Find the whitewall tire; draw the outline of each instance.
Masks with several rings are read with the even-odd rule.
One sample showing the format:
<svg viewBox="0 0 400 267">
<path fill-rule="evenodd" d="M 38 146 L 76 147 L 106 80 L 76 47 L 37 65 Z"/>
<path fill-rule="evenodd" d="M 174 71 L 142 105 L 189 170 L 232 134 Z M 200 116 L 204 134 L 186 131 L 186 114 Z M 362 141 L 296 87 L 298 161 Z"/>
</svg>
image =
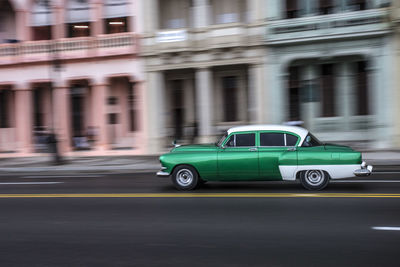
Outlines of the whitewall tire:
<svg viewBox="0 0 400 267">
<path fill-rule="evenodd" d="M 191 166 L 187 165 L 180 165 L 175 168 L 172 174 L 171 178 L 174 185 L 178 190 L 192 190 L 196 188 L 198 186 L 199 182 L 199 176 L 196 170 L 196 169 Z"/>
<path fill-rule="evenodd" d="M 303 171 L 300 175 L 300 180 L 303 187 L 309 190 L 321 190 L 327 186 L 329 182 L 329 175 L 323 171 L 321 170 L 305 170 L 307 171 Z"/>
</svg>

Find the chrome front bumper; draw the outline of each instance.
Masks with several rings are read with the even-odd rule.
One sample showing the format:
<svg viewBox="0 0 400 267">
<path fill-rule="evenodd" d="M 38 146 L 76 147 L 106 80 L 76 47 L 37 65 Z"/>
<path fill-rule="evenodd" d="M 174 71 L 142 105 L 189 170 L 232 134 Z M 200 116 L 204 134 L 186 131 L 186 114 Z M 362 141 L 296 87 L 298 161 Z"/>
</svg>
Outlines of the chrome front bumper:
<svg viewBox="0 0 400 267">
<path fill-rule="evenodd" d="M 357 176 L 369 176 L 372 172 L 373 166 L 371 165 L 366 165 L 366 162 L 362 162 L 361 167 L 361 169 L 358 169 L 354 171 L 354 175 Z"/>
<path fill-rule="evenodd" d="M 170 176 L 170 173 L 163 171 L 167 169 L 166 167 L 162 167 L 161 170 L 156 173 L 157 176 L 161 177 L 165 177 Z"/>
</svg>

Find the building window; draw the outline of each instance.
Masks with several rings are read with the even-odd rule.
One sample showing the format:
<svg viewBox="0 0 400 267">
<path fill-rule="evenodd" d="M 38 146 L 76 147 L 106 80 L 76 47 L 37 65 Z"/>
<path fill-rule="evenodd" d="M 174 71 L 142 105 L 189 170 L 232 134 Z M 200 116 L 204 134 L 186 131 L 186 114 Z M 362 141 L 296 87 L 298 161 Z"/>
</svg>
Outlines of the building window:
<svg viewBox="0 0 400 267">
<path fill-rule="evenodd" d="M 299 16 L 299 4 L 297 0 L 286 0 L 286 17 L 287 19 L 298 18 Z"/>
<path fill-rule="evenodd" d="M 368 115 L 369 113 L 368 96 L 368 86 L 367 63 L 366 61 L 357 62 L 356 86 L 356 90 L 357 90 L 356 94 L 357 100 L 357 106 L 356 115 Z"/>
<path fill-rule="evenodd" d="M 335 82 L 333 70 L 335 65 L 331 64 L 323 64 L 322 67 L 321 87 L 322 93 L 322 102 L 321 100 L 322 108 L 322 116 L 325 117 L 332 117 L 336 115 L 335 112 Z"/>
<path fill-rule="evenodd" d="M 237 121 L 238 119 L 238 98 L 238 87 L 237 89 L 238 80 L 236 76 L 228 76 L 222 78 L 223 94 L 223 99 L 224 117 L 224 121 L 228 122 Z"/>
<path fill-rule="evenodd" d="M 128 32 L 128 21 L 127 17 L 124 17 L 120 18 L 114 18 L 106 19 L 105 22 L 106 26 L 105 24 L 106 33 L 109 34 L 125 32 Z"/>
<path fill-rule="evenodd" d="M 53 23 L 53 17 L 51 12 L 50 1 L 40 0 L 36 0 L 33 5 L 31 15 L 31 24 L 32 34 L 33 40 L 48 40 L 52 39 L 51 26 Z"/>
<path fill-rule="evenodd" d="M 15 14 L 14 10 L 10 3 L 12 1 L 8 1 L 0 0 L 0 43 L 14 43 L 18 42 L 17 37 L 16 17 Z"/>
<path fill-rule="evenodd" d="M 38 88 L 33 91 L 33 101 L 34 119 L 34 126 L 37 127 L 43 126 L 43 115 L 45 115 L 41 112 L 42 104 L 41 97 L 42 99 L 42 93 L 41 88 Z"/>
<path fill-rule="evenodd" d="M 68 33 L 68 37 L 79 37 L 90 36 L 91 31 L 90 30 L 90 6 L 88 0 L 69 0 L 68 3 L 66 18 L 67 20 Z"/>
<path fill-rule="evenodd" d="M 126 0 L 103 0 L 104 5 L 103 8 L 103 15 L 105 26 L 105 33 L 110 34 L 114 33 L 118 33 L 132 31 L 128 26 L 130 19 L 130 2 L 132 1 Z"/>
<path fill-rule="evenodd" d="M 365 0 L 348 0 L 348 6 L 351 11 L 355 11 L 366 10 L 367 8 L 367 4 Z"/>
<path fill-rule="evenodd" d="M 185 113 L 184 90 L 183 80 L 179 79 L 175 80 L 171 80 L 172 91 L 172 112 L 173 120 L 174 134 L 174 138 L 178 140 L 182 138 L 184 132 L 183 132 Z"/>
<path fill-rule="evenodd" d="M 51 40 L 52 38 L 51 26 L 40 26 L 36 27 L 32 27 L 33 40 L 37 41 L 38 40 Z"/>
<path fill-rule="evenodd" d="M 135 84 L 133 83 L 128 86 L 128 110 L 129 122 L 129 126 L 130 132 L 132 132 L 137 131 L 137 127 L 135 107 L 136 106 L 135 89 Z"/>
<path fill-rule="evenodd" d="M 90 26 L 89 22 L 85 22 L 87 23 L 72 23 L 68 24 L 68 37 L 72 38 L 73 37 L 81 37 L 90 36 Z"/>
<path fill-rule="evenodd" d="M 325 15 L 334 13 L 334 8 L 335 8 L 334 4 L 334 0 L 319 0 L 319 14 L 321 15 Z"/>
<path fill-rule="evenodd" d="M 108 124 L 113 125 L 118 124 L 118 114 L 116 113 L 109 113 L 108 116 Z"/>
<path fill-rule="evenodd" d="M 9 90 L 0 90 L 0 128 L 8 128 L 10 127 L 9 122 L 8 105 L 8 102 Z"/>
<path fill-rule="evenodd" d="M 72 122 L 72 129 L 73 137 L 80 137 L 84 136 L 84 120 L 85 100 L 85 96 L 87 88 L 83 85 L 73 85 L 70 92 L 71 94 L 71 100 Z"/>
<path fill-rule="evenodd" d="M 301 119 L 300 112 L 300 92 L 299 71 L 299 67 L 297 66 L 292 66 L 290 67 L 289 68 L 289 79 L 288 83 L 289 91 L 289 121 L 297 121 Z"/>
<path fill-rule="evenodd" d="M 215 0 L 210 4 L 212 5 L 213 19 L 214 24 L 222 24 L 227 23 L 244 22 L 245 18 L 246 10 L 245 1 L 239 0 Z"/>
<path fill-rule="evenodd" d="M 189 27 L 189 21 L 191 6 L 191 1 L 185 0 L 173 0 L 167 1 L 163 0 L 159 0 L 160 20 L 160 27 L 163 29 L 176 29 Z"/>
</svg>

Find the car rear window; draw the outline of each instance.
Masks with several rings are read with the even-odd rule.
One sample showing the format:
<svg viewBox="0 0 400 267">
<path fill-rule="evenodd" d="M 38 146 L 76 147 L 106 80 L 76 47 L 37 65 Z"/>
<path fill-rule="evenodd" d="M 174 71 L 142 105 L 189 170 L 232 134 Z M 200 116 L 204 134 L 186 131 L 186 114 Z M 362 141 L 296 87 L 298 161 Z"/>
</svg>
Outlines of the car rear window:
<svg viewBox="0 0 400 267">
<path fill-rule="evenodd" d="M 283 133 L 261 133 L 260 136 L 260 145 L 263 146 L 285 146 L 285 142 L 284 135 Z"/>
<path fill-rule="evenodd" d="M 298 139 L 299 138 L 291 134 L 279 133 L 261 133 L 260 136 L 260 146 L 295 146 L 297 142 Z M 286 141 L 285 143 L 285 139 L 286 137 Z"/>
</svg>

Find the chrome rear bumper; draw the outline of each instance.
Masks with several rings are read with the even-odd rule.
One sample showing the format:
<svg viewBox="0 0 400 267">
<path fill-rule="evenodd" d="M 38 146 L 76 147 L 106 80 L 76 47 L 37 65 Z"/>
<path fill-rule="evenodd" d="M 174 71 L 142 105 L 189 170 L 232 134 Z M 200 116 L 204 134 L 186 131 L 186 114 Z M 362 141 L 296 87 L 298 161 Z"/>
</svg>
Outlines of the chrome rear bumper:
<svg viewBox="0 0 400 267">
<path fill-rule="evenodd" d="M 366 162 L 362 162 L 361 167 L 361 169 L 358 169 L 354 171 L 354 175 L 357 176 L 369 176 L 372 172 L 373 166 L 371 165 L 366 165 Z"/>
</svg>

